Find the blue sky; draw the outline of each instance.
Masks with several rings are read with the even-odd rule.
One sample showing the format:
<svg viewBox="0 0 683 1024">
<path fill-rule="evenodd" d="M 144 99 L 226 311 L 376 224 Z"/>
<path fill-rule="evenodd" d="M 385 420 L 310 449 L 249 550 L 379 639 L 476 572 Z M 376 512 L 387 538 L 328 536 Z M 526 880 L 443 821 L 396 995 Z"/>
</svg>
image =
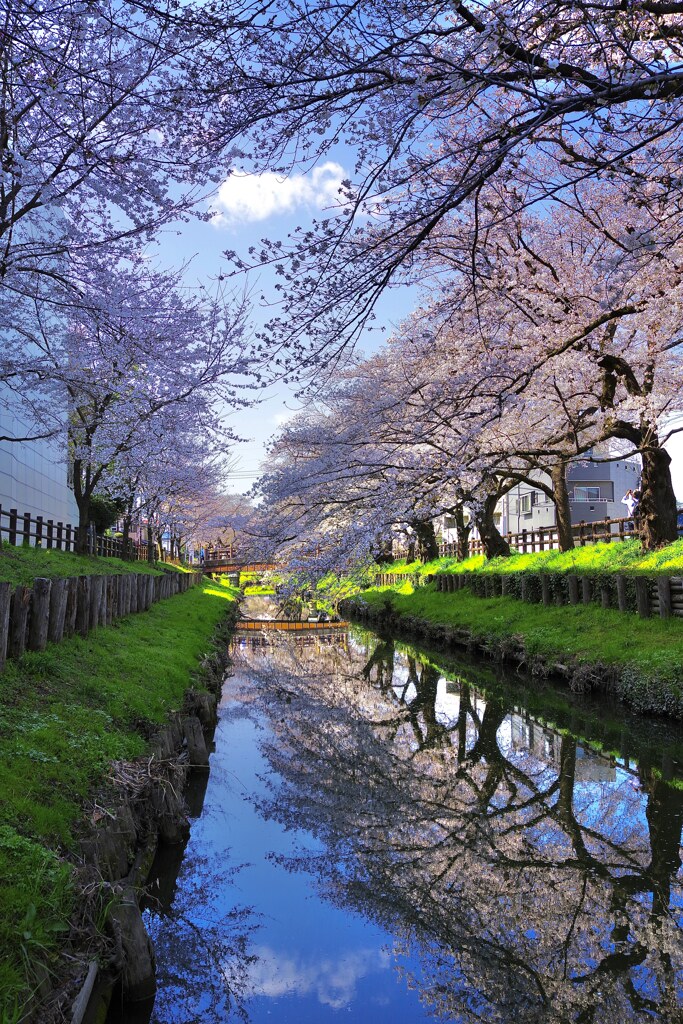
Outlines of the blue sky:
<svg viewBox="0 0 683 1024">
<path fill-rule="evenodd" d="M 283 240 L 299 225 L 305 225 L 335 204 L 340 181 L 351 173 L 352 162 L 350 158 L 345 165 L 337 160 L 327 160 L 306 174 L 292 174 L 286 180 L 273 174 L 229 176 L 212 205 L 215 212 L 212 222 L 193 221 L 168 230 L 162 235 L 159 257 L 164 264 L 176 266 L 191 259 L 186 275 L 189 284 L 206 283 L 231 267 L 223 256 L 224 250 L 233 250 L 247 259 L 249 246 L 257 246 L 264 237 Z M 237 466 L 228 482 L 232 491 L 246 491 L 259 473 L 267 441 L 291 413 L 302 407 L 292 389 L 283 385 L 263 393 L 258 406 L 229 415 L 230 424 L 237 433 L 251 440 L 236 447 Z M 378 324 L 386 329 L 374 332 L 363 340 L 363 351 L 367 353 L 381 344 L 398 322 L 412 310 L 416 300 L 416 291 L 407 288 L 393 290 L 378 309 Z M 260 327 L 274 312 L 257 301 L 262 293 L 268 301 L 276 301 L 275 276 L 267 267 L 243 282 L 239 278 L 235 283 L 239 289 L 246 282 L 253 293 L 252 323 Z"/>
<path fill-rule="evenodd" d="M 212 222 L 193 221 L 164 234 L 159 252 L 163 263 L 176 266 L 191 259 L 186 277 L 190 283 L 205 282 L 226 272 L 229 266 L 223 255 L 225 250 L 233 250 L 246 258 L 250 246 L 257 246 L 262 238 L 285 240 L 288 234 L 299 225 L 306 225 L 324 210 L 334 205 L 341 180 L 352 173 L 353 154 L 346 159 L 342 150 L 305 174 L 294 174 L 285 179 L 272 174 L 256 175 L 232 175 L 225 180 L 212 204 L 214 215 Z M 269 389 L 254 408 L 233 413 L 229 418 L 233 429 L 248 440 L 236 447 L 234 472 L 228 483 L 232 492 L 245 492 L 257 477 L 264 459 L 266 442 L 291 413 L 301 407 L 292 390 L 282 386 Z M 397 323 L 411 311 L 417 298 L 415 289 L 398 288 L 385 297 L 378 309 L 378 325 L 385 328 L 364 338 L 363 351 L 369 352 L 382 343 Z M 261 326 L 273 312 L 258 304 L 258 295 L 263 294 L 268 302 L 276 300 L 275 277 L 267 267 L 249 280 L 255 300 L 251 321 Z M 673 458 L 674 486 L 679 499 L 683 499 L 683 435 L 677 435 L 668 446 Z"/>
</svg>

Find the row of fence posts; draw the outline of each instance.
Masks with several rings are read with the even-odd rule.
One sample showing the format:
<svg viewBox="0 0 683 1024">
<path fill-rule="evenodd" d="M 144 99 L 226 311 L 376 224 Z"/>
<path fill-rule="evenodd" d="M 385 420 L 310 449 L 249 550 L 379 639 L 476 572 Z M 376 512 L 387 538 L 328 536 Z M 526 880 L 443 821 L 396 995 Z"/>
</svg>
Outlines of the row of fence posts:
<svg viewBox="0 0 683 1024">
<path fill-rule="evenodd" d="M 5 537 L 12 546 L 29 545 L 68 552 L 76 550 L 77 534 L 77 527 L 40 516 L 33 517 L 29 512 L 19 513 L 17 509 L 4 510 L 0 504 L 0 539 Z M 116 537 L 109 537 L 97 534 L 93 523 L 88 529 L 87 546 L 88 554 L 110 557 L 123 557 L 123 539 Z M 146 546 L 128 540 L 128 553 L 129 560 L 143 560 L 147 558 Z M 3 525 L 3 518 L 7 520 L 7 525 Z"/>
<path fill-rule="evenodd" d="M 633 520 L 626 517 L 606 518 L 589 522 L 582 521 L 572 526 L 575 542 L 579 547 L 599 542 L 621 541 L 637 536 L 633 529 Z M 524 529 L 517 533 L 508 533 L 502 536 L 511 546 L 521 553 L 533 553 L 559 549 L 559 535 L 556 525 L 529 530 Z M 468 542 L 468 554 L 473 555 L 484 553 L 485 549 L 482 539 L 473 536 Z M 457 544 L 453 542 L 439 544 L 439 557 L 457 557 Z"/>
<path fill-rule="evenodd" d="M 85 636 L 95 627 L 111 625 L 115 619 L 149 609 L 152 604 L 187 590 L 201 579 L 201 574 L 172 572 L 159 576 L 150 574 L 132 573 L 117 575 L 88 575 L 59 579 L 35 578 L 32 587 L 0 582 L 0 671 L 8 658 L 19 658 L 26 650 L 43 651 L 48 641 L 56 643 L 75 634 Z"/>
<path fill-rule="evenodd" d="M 513 574 L 480 573 L 441 573 L 433 577 L 438 591 L 452 592 L 466 587 L 479 596 L 516 596 L 525 601 L 541 603 L 545 605 L 566 604 L 572 605 L 598 603 L 604 608 L 613 608 L 622 612 L 636 611 L 641 618 L 648 618 L 655 614 L 662 618 L 683 617 L 683 578 L 660 576 L 653 579 L 641 576 L 631 577 L 635 594 L 635 607 L 629 599 L 627 576 L 615 573 L 611 587 L 608 578 L 595 579 L 570 573 L 562 576 L 545 573 L 520 573 L 518 585 Z"/>
</svg>

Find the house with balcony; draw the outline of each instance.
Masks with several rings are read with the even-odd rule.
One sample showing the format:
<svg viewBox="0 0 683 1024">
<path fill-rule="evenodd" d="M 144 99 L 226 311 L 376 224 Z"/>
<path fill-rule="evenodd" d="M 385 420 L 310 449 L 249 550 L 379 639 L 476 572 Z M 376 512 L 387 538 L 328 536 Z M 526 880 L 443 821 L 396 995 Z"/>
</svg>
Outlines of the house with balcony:
<svg viewBox="0 0 683 1024">
<path fill-rule="evenodd" d="M 590 523 L 624 517 L 628 514 L 622 499 L 627 491 L 637 489 L 640 481 L 640 462 L 635 459 L 624 459 L 610 462 L 598 463 L 577 460 L 567 468 L 567 482 L 572 524 Z M 496 526 L 503 535 L 537 531 L 542 528 L 550 528 L 556 526 L 556 511 L 554 503 L 542 490 L 529 483 L 517 483 L 499 500 L 494 515 Z M 456 542 L 456 525 L 453 517 L 444 515 L 437 522 L 437 531 L 447 544 Z M 539 472 L 535 476 L 541 480 L 544 476 Z"/>
</svg>

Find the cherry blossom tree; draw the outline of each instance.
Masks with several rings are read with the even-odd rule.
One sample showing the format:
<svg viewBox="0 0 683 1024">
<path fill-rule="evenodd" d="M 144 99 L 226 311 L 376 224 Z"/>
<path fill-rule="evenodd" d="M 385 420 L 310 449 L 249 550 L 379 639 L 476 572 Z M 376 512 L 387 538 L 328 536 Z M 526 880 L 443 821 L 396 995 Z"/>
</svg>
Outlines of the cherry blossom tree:
<svg viewBox="0 0 683 1024">
<path fill-rule="evenodd" d="M 178 275 L 154 273 L 142 262 L 111 268 L 93 265 L 82 283 L 80 304 L 60 320 L 42 318 L 40 308 L 32 325 L 31 342 L 53 386 L 56 381 L 68 400 L 68 455 L 73 465 L 74 492 L 79 509 L 79 550 L 85 549 L 90 498 L 106 482 L 111 491 L 120 466 L 124 479 L 133 479 L 132 466 L 148 468 L 161 453 L 173 460 L 172 443 L 188 434 L 229 443 L 233 436 L 218 417 L 218 403 L 228 403 L 232 409 L 245 402 L 238 381 L 250 368 L 245 337 L 244 308 L 238 304 L 229 305 L 226 297 L 202 292 L 193 296 L 181 288 Z"/>
<path fill-rule="evenodd" d="M 557 202 L 581 207 L 581 194 L 596 181 L 611 181 L 626 201 L 646 206 L 655 220 L 680 223 L 681 181 L 678 171 L 681 128 L 677 97 L 681 86 L 683 14 L 682 4 L 645 0 L 639 3 L 591 4 L 569 0 L 481 3 L 455 0 L 353 4 L 301 3 L 272 0 L 244 39 L 248 60 L 230 83 L 234 102 L 221 111 L 228 137 L 245 130 L 253 141 L 243 165 L 248 171 L 275 170 L 284 173 L 339 153 L 344 144 L 356 164 L 328 217 L 256 252 L 244 264 L 273 263 L 282 277 L 283 309 L 266 331 L 287 344 L 299 369 L 353 341 L 372 317 L 377 298 L 390 286 L 423 279 L 427 261 L 442 251 L 449 221 L 458 216 L 475 225 L 475 246 L 492 219 L 485 200 L 506 193 L 495 217 L 512 215 L 535 204 Z"/>
</svg>

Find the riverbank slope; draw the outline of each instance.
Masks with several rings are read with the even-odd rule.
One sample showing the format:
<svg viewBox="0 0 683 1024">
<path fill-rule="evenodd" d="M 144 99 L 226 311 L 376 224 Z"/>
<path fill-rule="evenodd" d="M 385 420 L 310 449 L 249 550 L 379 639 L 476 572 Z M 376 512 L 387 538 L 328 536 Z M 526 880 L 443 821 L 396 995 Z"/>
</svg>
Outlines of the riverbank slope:
<svg viewBox="0 0 683 1024">
<path fill-rule="evenodd" d="M 188 688 L 203 690 L 220 625 L 236 614 L 236 593 L 228 587 L 208 582 L 152 606 L 147 612 L 123 618 L 84 637 L 77 636 L 7 663 L 0 679 L 0 878 L 0 1018 L 7 1024 L 23 1019 L 29 1007 L 40 1005 L 41 1020 L 49 1020 L 51 995 L 67 975 L 75 979 L 98 949 L 98 931 L 104 932 L 116 894 L 103 885 L 85 895 L 79 873 L 83 866 L 83 824 L 94 825 L 112 813 L 102 795 L 111 784 L 112 768 L 150 758 L 156 731 L 175 713 L 181 712 Z"/>
<path fill-rule="evenodd" d="M 540 675 L 557 674 L 574 690 L 601 690 L 612 693 L 637 712 L 683 719 L 683 621 L 679 619 L 639 619 L 637 615 L 590 605 L 550 607 L 501 596 L 479 597 L 465 587 L 454 592 L 438 592 L 435 583 L 417 587 L 407 580 L 394 586 L 369 587 L 343 603 L 344 613 L 374 625 L 415 634 L 443 644 L 479 648 L 493 658 L 513 661 Z"/>
</svg>

